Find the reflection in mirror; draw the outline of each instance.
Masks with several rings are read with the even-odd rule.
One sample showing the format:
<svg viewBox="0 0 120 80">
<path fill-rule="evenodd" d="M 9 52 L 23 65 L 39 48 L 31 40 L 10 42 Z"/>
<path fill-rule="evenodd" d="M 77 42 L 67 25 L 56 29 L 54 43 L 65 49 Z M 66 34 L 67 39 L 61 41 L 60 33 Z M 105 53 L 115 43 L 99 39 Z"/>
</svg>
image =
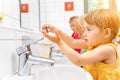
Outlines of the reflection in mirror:
<svg viewBox="0 0 120 80">
<path fill-rule="evenodd" d="M 39 30 L 40 22 L 40 0 L 19 0 L 20 2 L 20 18 L 21 22 L 20 25 L 21 23 L 21 28 L 23 28 L 31 30 Z"/>
</svg>

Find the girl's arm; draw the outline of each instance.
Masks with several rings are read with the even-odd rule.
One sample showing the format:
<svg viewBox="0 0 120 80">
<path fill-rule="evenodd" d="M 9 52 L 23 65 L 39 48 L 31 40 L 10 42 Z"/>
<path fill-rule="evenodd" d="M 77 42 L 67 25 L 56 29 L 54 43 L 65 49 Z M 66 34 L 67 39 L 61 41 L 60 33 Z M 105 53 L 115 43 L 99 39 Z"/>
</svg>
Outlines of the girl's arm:
<svg viewBox="0 0 120 80">
<path fill-rule="evenodd" d="M 83 54 L 79 54 L 74 50 L 67 44 L 65 44 L 67 43 L 62 40 L 65 39 L 65 35 L 61 36 L 63 35 L 60 35 L 64 33 L 55 29 L 53 30 L 52 31 L 56 34 L 54 35 L 50 35 L 50 34 L 46 32 L 45 28 L 46 26 L 45 27 L 43 26 L 42 32 L 44 36 L 50 40 L 55 43 L 60 47 L 62 51 L 71 61 L 72 62 L 77 65 L 79 66 L 83 65 L 92 64 L 102 61 L 101 62 L 108 64 L 109 64 L 113 63 L 116 59 L 116 52 L 114 48 L 110 46 L 106 45 L 100 46 L 90 51 Z M 75 44 L 78 46 L 78 45 L 82 44 L 80 40 L 80 43 L 79 41 L 75 43 L 73 43 L 74 41 L 70 43 L 71 46 Z M 71 41 L 67 40 L 65 40 L 69 42 Z M 63 37 L 63 39 L 62 38 L 60 37 Z"/>
<path fill-rule="evenodd" d="M 42 27 L 42 29 L 49 28 L 47 29 L 51 29 L 49 30 L 54 33 L 54 30 L 56 30 L 59 35 L 64 42 L 72 48 L 74 49 L 79 48 L 87 48 L 87 46 L 84 40 L 82 39 L 78 40 L 80 39 L 75 40 L 77 39 L 74 39 L 70 36 L 64 32 L 57 28 L 52 25 L 48 24 L 44 24 Z"/>
<path fill-rule="evenodd" d="M 72 62 L 77 65 L 79 66 L 84 65 L 93 64 L 101 61 L 102 62 L 106 64 L 110 64 L 114 62 L 116 59 L 116 52 L 114 48 L 110 46 L 100 46 L 91 51 L 89 51 L 83 54 L 76 54 L 78 53 L 71 48 L 65 43 L 63 43 L 65 42 L 61 40 L 59 43 L 57 43 L 59 47 L 60 47 L 62 51 L 71 61 Z"/>
<path fill-rule="evenodd" d="M 74 39 L 70 36 L 64 32 L 58 29 L 56 29 L 59 34 L 64 42 L 70 46 L 71 47 L 75 49 L 80 48 L 87 48 L 88 46 L 87 47 L 86 43 L 84 39 Z"/>
</svg>

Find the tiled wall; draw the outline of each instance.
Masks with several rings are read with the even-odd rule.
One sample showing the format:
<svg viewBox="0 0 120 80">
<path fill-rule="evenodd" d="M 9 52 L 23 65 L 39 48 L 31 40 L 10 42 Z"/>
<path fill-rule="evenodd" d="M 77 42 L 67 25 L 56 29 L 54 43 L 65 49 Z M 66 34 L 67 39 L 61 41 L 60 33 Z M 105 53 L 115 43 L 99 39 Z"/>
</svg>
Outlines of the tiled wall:
<svg viewBox="0 0 120 80">
<path fill-rule="evenodd" d="M 40 5 L 39 1 L 41 0 L 21 0 L 21 4 L 28 4 L 28 12 L 21 12 L 21 26 L 24 28 L 30 29 L 35 31 L 39 31 L 40 24 L 38 23 L 40 22 L 39 19 L 40 15 L 39 17 L 39 3 Z"/>
<path fill-rule="evenodd" d="M 63 30 L 67 33 L 70 33 L 71 31 L 69 25 L 69 19 L 70 17 L 75 15 L 79 16 L 84 14 L 84 0 L 50 0 L 46 0 L 45 6 L 46 6 L 46 11 L 45 15 L 46 13 L 45 19 L 46 17 L 46 22 L 54 25 L 62 30 Z M 72 11 L 65 11 L 64 6 L 64 2 L 71 2 L 72 1 L 74 4 L 74 10 Z"/>
<path fill-rule="evenodd" d="M 6 27 L 10 28 L 14 28 L 19 29 L 19 8 L 18 1 L 16 0 L 15 1 L 11 0 L 0 0 L 0 4 L 2 4 L 2 6 L 0 6 L 1 7 L 0 10 L 3 14 L 3 19 L 0 23 L 0 75 L 0 79 L 10 74 L 16 72 L 17 66 L 17 57 L 15 53 L 16 46 L 19 45 L 19 42 L 14 40 L 16 37 L 16 35 L 17 33 L 13 31 L 11 31 L 7 29 L 2 29 L 4 28 Z M 2 28 L 1 27 L 4 27 Z"/>
</svg>

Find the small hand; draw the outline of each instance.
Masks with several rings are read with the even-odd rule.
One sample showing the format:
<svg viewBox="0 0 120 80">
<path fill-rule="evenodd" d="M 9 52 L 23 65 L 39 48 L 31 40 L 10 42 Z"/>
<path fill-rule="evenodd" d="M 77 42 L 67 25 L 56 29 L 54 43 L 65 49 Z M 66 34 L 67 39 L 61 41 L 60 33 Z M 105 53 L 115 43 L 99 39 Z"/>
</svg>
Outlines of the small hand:
<svg viewBox="0 0 120 80">
<path fill-rule="evenodd" d="M 49 24 L 44 24 L 42 27 L 42 34 L 51 41 L 55 43 L 59 43 L 61 39 L 60 36 L 55 27 Z M 49 33 L 48 33 L 46 29 L 50 30 L 49 31 Z M 54 34 L 51 34 L 52 33 Z"/>
</svg>

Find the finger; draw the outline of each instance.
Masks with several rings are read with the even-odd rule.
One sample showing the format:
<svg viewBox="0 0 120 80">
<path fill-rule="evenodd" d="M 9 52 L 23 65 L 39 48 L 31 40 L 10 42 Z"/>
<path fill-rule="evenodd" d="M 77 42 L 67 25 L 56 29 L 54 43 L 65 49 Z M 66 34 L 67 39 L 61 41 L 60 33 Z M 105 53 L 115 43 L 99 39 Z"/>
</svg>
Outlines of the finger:
<svg viewBox="0 0 120 80">
<path fill-rule="evenodd" d="M 56 31 L 58 30 L 53 31 L 55 32 L 56 36 L 58 36 L 59 40 L 60 38 L 60 34 Z"/>
<path fill-rule="evenodd" d="M 48 24 L 43 24 L 42 27 L 42 29 L 46 29 L 47 25 Z"/>
<path fill-rule="evenodd" d="M 41 31 L 44 36 L 47 37 L 48 33 L 47 35 L 46 29 L 42 29 L 42 31 Z"/>
</svg>

